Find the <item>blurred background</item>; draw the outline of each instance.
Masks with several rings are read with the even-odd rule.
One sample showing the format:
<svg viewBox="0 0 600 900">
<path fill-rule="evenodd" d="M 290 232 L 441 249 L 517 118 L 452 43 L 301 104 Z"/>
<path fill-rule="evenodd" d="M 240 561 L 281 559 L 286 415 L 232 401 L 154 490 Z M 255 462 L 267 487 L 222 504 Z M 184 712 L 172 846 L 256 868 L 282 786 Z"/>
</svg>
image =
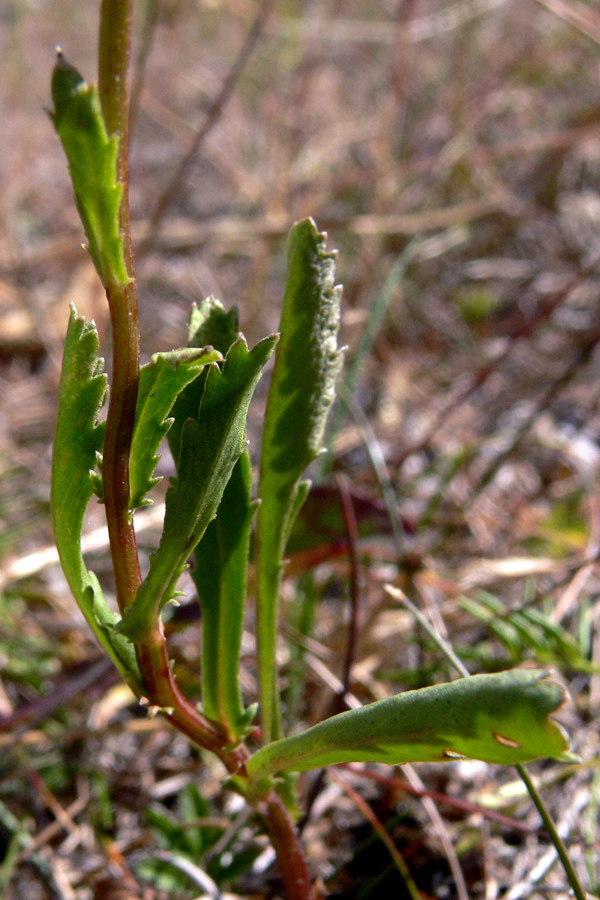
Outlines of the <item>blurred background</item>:
<svg viewBox="0 0 600 900">
<path fill-rule="evenodd" d="M 262 0 L 139 0 L 135 19 L 131 188 L 144 357 L 185 343 L 188 308 L 210 294 L 240 309 L 241 327 L 251 343 L 277 328 L 285 271 L 287 231 L 294 220 L 311 215 L 338 251 L 338 280 L 344 284 L 342 340 L 349 347 L 340 400 L 332 416 L 328 455 L 312 473 L 317 486 L 291 539 L 281 659 L 289 728 L 319 720 L 351 693 L 362 702 L 456 676 L 446 658 L 413 614 L 383 589 L 390 582 L 412 600 L 473 671 L 495 671 L 528 660 L 557 666 L 574 699 L 564 718 L 588 767 L 537 767 L 583 880 L 598 896 L 598 713 L 600 709 L 599 571 L 600 359 L 600 5 L 582 0 Z M 100 656 L 54 562 L 49 507 L 51 453 L 62 348 L 70 303 L 97 323 L 110 372 L 109 322 L 103 292 L 86 253 L 61 148 L 47 114 L 55 46 L 90 80 L 95 80 L 98 4 L 56 0 L 0 0 L 0 137 L 0 861 L 0 896 L 8 898 L 190 898 L 207 895 L 200 868 L 229 896 L 277 897 L 278 880 L 263 838 L 232 797 L 221 796 L 211 761 L 140 712 Z M 401 850 L 423 896 L 473 898 L 567 897 L 566 881 L 512 772 L 462 762 L 393 778 L 386 769 L 337 778 L 301 781 L 302 804 L 315 800 L 303 832 L 323 897 L 408 897 L 398 869 L 350 793 L 357 790 Z M 181 682 L 193 694 L 198 676 L 199 613 L 192 594 L 170 626 Z M 86 528 L 94 566 L 110 593 L 110 570 L 100 507 L 91 505 Z M 166 479 L 139 530 L 144 554 L 156 544 Z M 405 793 L 412 775 L 448 798 L 438 809 Z M 242 672 L 249 703 L 255 690 L 251 609 Z M 256 458 L 266 381 L 250 416 L 251 453 Z M 160 474 L 173 472 L 166 452 Z"/>
</svg>

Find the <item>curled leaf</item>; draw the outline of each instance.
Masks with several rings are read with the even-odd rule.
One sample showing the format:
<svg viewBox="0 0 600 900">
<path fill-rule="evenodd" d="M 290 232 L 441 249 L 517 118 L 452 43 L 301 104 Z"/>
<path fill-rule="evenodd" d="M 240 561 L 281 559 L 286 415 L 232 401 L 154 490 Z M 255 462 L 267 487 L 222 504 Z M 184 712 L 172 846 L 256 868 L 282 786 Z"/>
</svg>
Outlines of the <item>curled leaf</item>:
<svg viewBox="0 0 600 900">
<path fill-rule="evenodd" d="M 260 749 L 249 761 L 247 767 L 252 778 L 260 778 L 281 771 L 302 771 L 344 762 L 381 762 L 394 765 L 412 762 L 439 761 L 468 757 L 505 765 L 546 757 L 570 760 L 568 735 L 551 716 L 566 700 L 566 691 L 549 677 L 550 673 L 547 669 L 517 669 L 497 674 L 480 675 L 405 693 L 332 717 L 300 734 L 275 742 Z"/>
</svg>

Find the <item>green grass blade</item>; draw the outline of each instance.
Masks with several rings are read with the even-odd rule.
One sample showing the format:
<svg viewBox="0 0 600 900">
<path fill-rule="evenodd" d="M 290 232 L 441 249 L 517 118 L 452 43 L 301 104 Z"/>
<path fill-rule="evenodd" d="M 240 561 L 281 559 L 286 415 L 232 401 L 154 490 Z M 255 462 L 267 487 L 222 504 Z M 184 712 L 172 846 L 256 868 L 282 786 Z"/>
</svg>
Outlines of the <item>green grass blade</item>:
<svg viewBox="0 0 600 900">
<path fill-rule="evenodd" d="M 54 532 L 61 564 L 71 591 L 96 637 L 123 675 L 135 686 L 140 680 L 133 648 L 124 638 L 115 633 L 113 627 L 119 617 L 108 606 L 96 578 L 86 567 L 81 550 L 81 538 L 84 516 L 94 488 L 92 474 L 103 446 L 104 426 L 98 423 L 98 415 L 106 397 L 107 383 L 102 361 L 98 356 L 98 337 L 95 325 L 78 317 L 72 306 L 65 344 L 59 398 L 58 416 L 53 455 L 51 501 Z"/>
<path fill-rule="evenodd" d="M 281 771 L 303 771 L 344 762 L 381 762 L 393 765 L 411 762 L 438 761 L 464 757 L 508 765 L 543 757 L 571 760 L 568 738 L 564 731 L 550 716 L 565 702 L 566 694 L 561 686 L 548 679 L 549 671 L 544 669 L 517 669 L 498 674 L 480 675 L 405 693 L 332 717 L 298 735 L 275 742 L 260 749 L 249 761 L 247 766 L 250 777 L 259 778 Z"/>
<path fill-rule="evenodd" d="M 341 288 L 335 285 L 335 254 L 325 251 L 325 235 L 318 232 L 314 223 L 309 219 L 296 224 L 290 233 L 287 280 L 280 329 L 281 333 L 265 416 L 259 490 L 261 501 L 257 524 L 257 634 L 262 725 L 265 740 L 269 741 L 278 728 L 275 668 L 275 648 L 278 613 L 278 599 L 283 555 L 291 527 L 308 489 L 300 480 L 308 465 L 320 454 L 327 415 L 334 398 L 335 382 L 342 366 L 343 356 L 337 345 L 340 310 Z"/>
<path fill-rule="evenodd" d="M 206 380 L 198 420 L 186 419 L 181 432 L 181 445 L 176 478 L 167 492 L 164 528 L 159 546 L 151 560 L 150 571 L 122 622 L 121 631 L 133 640 L 143 639 L 154 626 L 158 615 L 164 604 L 173 598 L 177 581 L 193 552 L 216 513 L 224 490 L 232 471 L 246 444 L 246 417 L 249 403 L 264 366 L 272 354 L 277 337 L 272 336 L 263 340 L 249 351 L 244 338 L 239 338 L 229 350 L 222 372 L 217 363 L 211 364 Z"/>
<path fill-rule="evenodd" d="M 108 136 L 101 111 L 96 87 L 86 83 L 78 71 L 59 53 L 52 77 L 52 95 L 55 109 L 51 117 L 67 156 L 76 202 L 88 242 L 88 250 L 104 286 L 108 289 L 128 284 L 130 280 L 125 261 L 123 242 L 119 227 L 119 212 L 123 185 L 117 181 L 118 140 L 116 136 Z"/>
</svg>

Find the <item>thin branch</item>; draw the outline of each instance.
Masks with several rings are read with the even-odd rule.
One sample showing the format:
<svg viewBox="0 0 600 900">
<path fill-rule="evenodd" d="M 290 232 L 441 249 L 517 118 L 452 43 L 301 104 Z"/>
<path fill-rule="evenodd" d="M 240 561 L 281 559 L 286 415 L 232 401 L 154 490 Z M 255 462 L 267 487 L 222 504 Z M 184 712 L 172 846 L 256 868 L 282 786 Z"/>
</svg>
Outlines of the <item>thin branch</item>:
<svg viewBox="0 0 600 900">
<path fill-rule="evenodd" d="M 348 551 L 350 567 L 350 617 L 342 675 L 342 689 L 336 696 L 334 703 L 336 713 L 346 708 L 345 698 L 350 690 L 351 671 L 355 659 L 358 636 L 360 604 L 360 564 L 358 552 L 358 527 L 347 478 L 343 474 L 338 474 L 336 480 L 341 501 L 348 543 Z"/>
<path fill-rule="evenodd" d="M 587 900 L 586 893 L 582 887 L 567 850 L 556 826 L 544 803 L 542 798 L 524 765 L 518 763 L 516 768 L 549 833 L 556 852 L 559 857 L 568 880 L 577 900 Z"/>
</svg>

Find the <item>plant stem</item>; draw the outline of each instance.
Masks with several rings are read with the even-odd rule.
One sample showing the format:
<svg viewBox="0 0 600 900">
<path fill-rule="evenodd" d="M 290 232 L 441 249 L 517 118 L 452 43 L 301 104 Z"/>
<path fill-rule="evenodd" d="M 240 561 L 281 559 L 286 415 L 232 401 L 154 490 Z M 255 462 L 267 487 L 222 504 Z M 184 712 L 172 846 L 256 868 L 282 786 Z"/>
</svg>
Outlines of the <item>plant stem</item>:
<svg viewBox="0 0 600 900">
<path fill-rule="evenodd" d="M 125 223 L 129 215 L 128 193 L 129 125 L 129 81 L 131 46 L 131 27 L 133 11 L 133 0 L 102 0 L 100 14 L 98 91 L 103 115 L 108 135 L 117 134 L 119 138 L 119 146 L 117 166 L 117 178 L 124 184 L 123 201 L 121 207 L 122 223 Z"/>
<path fill-rule="evenodd" d="M 141 578 L 137 544 L 130 507 L 129 462 L 139 378 L 139 319 L 131 236 L 128 194 L 129 172 L 128 122 L 131 27 L 133 0 L 102 0 L 99 47 L 99 93 L 104 120 L 109 134 L 118 134 L 117 178 L 123 186 L 119 223 L 130 281 L 125 285 L 105 285 L 109 302 L 113 342 L 113 367 L 103 464 L 104 496 L 118 603 L 122 613 L 133 603 Z M 176 727 L 201 746 L 218 754 L 230 772 L 240 771 L 247 757 L 247 751 L 228 749 L 226 738 L 183 695 L 176 684 L 171 669 L 162 626 L 159 621 L 147 641 L 137 644 L 136 650 L 144 687 L 149 704 L 163 711 Z"/>
<path fill-rule="evenodd" d="M 174 678 L 168 656 L 166 643 L 160 622 L 151 637 L 136 646 L 143 686 L 147 693 L 147 699 L 151 707 L 156 707 L 176 728 L 201 747 L 212 751 L 220 758 L 230 774 L 245 774 L 244 767 L 249 754 L 243 744 L 233 747 L 228 744 L 226 733 L 218 725 L 205 717 L 196 708 L 182 693 Z"/>
<path fill-rule="evenodd" d="M 529 793 L 531 798 L 539 813 L 550 836 L 555 849 L 559 857 L 568 880 L 577 900 L 586 900 L 586 894 L 580 882 L 567 850 L 551 816 L 546 808 L 541 796 L 523 764 L 517 764 L 516 768 Z"/>
<path fill-rule="evenodd" d="M 227 737 L 217 724 L 205 718 L 182 694 L 172 674 L 162 628 L 159 624 L 153 639 L 137 645 L 137 653 L 143 684 L 149 695 L 148 699 L 177 729 L 202 748 L 210 750 L 218 756 L 230 774 L 246 777 L 245 764 L 250 755 L 244 743 L 232 747 L 227 742 Z M 275 850 L 283 883 L 286 900 L 314 900 L 315 896 L 296 829 L 288 811 L 276 791 L 272 787 L 265 800 L 249 801 L 261 818 Z"/>
<path fill-rule="evenodd" d="M 129 69 L 133 0 L 102 0 L 100 18 L 99 61 L 99 93 L 102 111 L 108 133 L 118 135 L 117 177 L 123 187 L 119 221 L 130 282 L 125 285 L 105 285 L 110 309 L 113 344 L 113 371 L 104 450 L 103 473 L 105 503 L 118 604 L 122 612 L 133 602 L 141 578 L 133 518 L 129 508 L 129 459 L 139 379 L 139 320 L 131 236 L 129 204 L 129 132 L 128 125 Z"/>
<path fill-rule="evenodd" d="M 275 790 L 271 790 L 263 808 L 258 808 L 276 853 L 284 888 L 286 900 L 315 900 L 315 895 L 297 835 L 289 814 L 283 802 Z"/>
<path fill-rule="evenodd" d="M 109 303 L 113 342 L 113 366 L 103 463 L 104 496 L 118 603 L 122 613 L 132 604 L 141 581 L 137 544 L 130 507 L 129 463 L 138 387 L 140 358 L 138 308 L 131 235 L 128 191 L 129 181 L 129 81 L 133 0 L 102 0 L 99 47 L 99 93 L 102 111 L 108 133 L 119 135 L 117 175 L 123 187 L 119 221 L 130 282 L 125 285 L 105 285 Z M 172 674 L 162 623 L 158 621 L 147 639 L 137 644 L 136 651 L 144 688 L 149 704 L 163 714 L 176 728 L 201 747 L 215 752 L 230 773 L 245 776 L 245 764 L 249 754 L 244 744 L 233 747 L 217 724 L 205 718 L 181 692 Z M 280 797 L 272 788 L 267 798 L 255 804 L 276 849 L 287 900 L 313 900 L 314 894 L 293 822 Z"/>
</svg>

